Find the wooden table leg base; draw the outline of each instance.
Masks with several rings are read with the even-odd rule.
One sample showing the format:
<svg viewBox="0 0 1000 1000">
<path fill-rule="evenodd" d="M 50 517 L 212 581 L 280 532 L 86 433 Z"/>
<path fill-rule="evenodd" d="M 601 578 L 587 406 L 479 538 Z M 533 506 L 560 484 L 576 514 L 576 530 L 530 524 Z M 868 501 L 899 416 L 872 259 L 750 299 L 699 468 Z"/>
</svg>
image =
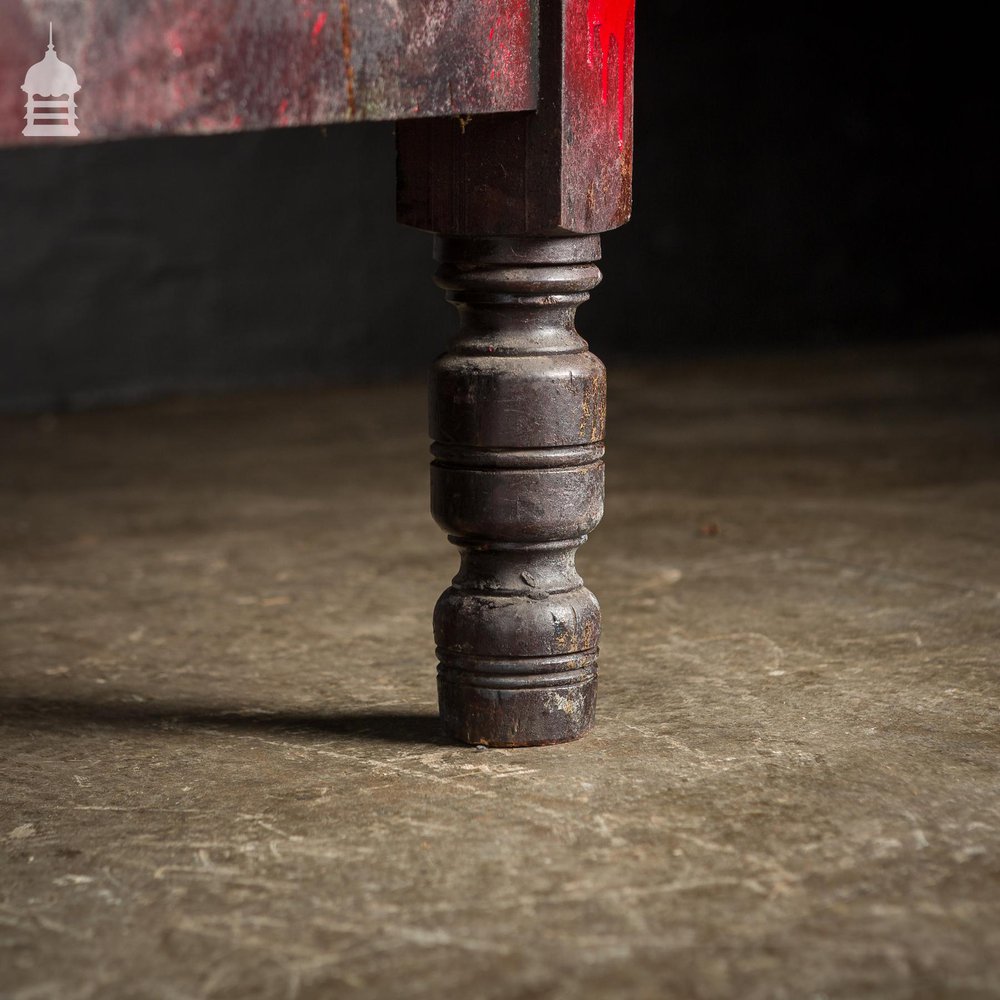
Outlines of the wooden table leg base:
<svg viewBox="0 0 1000 1000">
<path fill-rule="evenodd" d="M 598 281 L 599 237 L 454 238 L 437 241 L 438 281 L 460 313 L 460 329 L 449 349 L 436 363 L 431 380 L 432 512 L 462 554 L 461 569 L 435 608 L 434 629 L 438 649 L 440 706 L 445 729 L 456 738 L 475 745 L 522 746 L 562 742 L 580 737 L 594 725 L 601 609 L 575 570 L 575 552 L 603 515 L 604 477 L 605 370 L 574 328 L 575 311 Z"/>
<path fill-rule="evenodd" d="M 445 667 L 439 670 L 438 687 L 442 724 L 448 735 L 467 744 L 500 747 L 537 746 L 571 741 L 582 737 L 593 728 L 596 708 L 597 681 L 596 666 L 590 677 L 575 683 L 533 688 L 496 688 L 473 685 Z"/>
</svg>

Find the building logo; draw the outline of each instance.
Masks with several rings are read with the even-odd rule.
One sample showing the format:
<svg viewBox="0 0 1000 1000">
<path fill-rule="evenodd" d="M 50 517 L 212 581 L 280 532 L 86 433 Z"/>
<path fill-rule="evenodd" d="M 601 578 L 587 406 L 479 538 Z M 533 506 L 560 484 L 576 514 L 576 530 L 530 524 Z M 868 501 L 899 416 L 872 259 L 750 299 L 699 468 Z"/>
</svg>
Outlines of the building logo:
<svg viewBox="0 0 1000 1000">
<path fill-rule="evenodd" d="M 27 136 L 56 137 L 77 136 L 81 132 L 75 124 L 77 120 L 75 94 L 82 88 L 72 67 L 58 59 L 52 40 L 52 25 L 50 21 L 49 30 L 49 42 L 43 59 L 29 68 L 21 89 L 27 94 L 26 115 L 26 125 L 21 134 Z"/>
</svg>

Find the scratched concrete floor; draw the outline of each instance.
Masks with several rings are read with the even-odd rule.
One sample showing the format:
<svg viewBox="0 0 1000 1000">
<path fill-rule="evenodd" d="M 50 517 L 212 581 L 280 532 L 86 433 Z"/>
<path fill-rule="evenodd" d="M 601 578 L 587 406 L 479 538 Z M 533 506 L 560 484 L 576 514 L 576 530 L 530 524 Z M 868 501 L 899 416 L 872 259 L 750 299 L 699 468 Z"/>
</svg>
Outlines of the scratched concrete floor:
<svg viewBox="0 0 1000 1000">
<path fill-rule="evenodd" d="M 0 695 L 0 993 L 6 998 L 589 998 L 967 998 L 1000 996 L 1000 452 L 1000 351 L 985 340 L 912 349 L 613 373 L 608 515 L 579 560 L 606 613 L 599 729 L 580 744 L 520 751 L 479 751 L 443 742 L 436 728 L 430 610 L 456 559 L 426 511 L 426 446 L 420 385 L 173 401 L 130 410 L 1 422 L 2 626 Z"/>
</svg>

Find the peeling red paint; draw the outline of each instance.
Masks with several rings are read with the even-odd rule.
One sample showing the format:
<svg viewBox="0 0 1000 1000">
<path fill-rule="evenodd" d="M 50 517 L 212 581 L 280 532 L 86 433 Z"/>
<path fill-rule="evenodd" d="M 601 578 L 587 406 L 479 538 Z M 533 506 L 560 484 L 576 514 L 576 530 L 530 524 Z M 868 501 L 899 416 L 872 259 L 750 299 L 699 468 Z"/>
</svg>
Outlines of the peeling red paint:
<svg viewBox="0 0 1000 1000">
<path fill-rule="evenodd" d="M 477 114 L 531 109 L 537 101 L 537 85 L 533 75 L 529 0 L 433 0 L 239 0 L 74 0 L 65 4 L 54 29 L 61 41 L 60 57 L 73 66 L 85 87 L 86 119 L 83 137 L 93 139 L 147 134 L 200 133 L 365 119 L 390 120 L 415 115 Z M 0 145 L 24 143 L 24 95 L 20 89 L 26 68 L 36 62 L 47 38 L 49 12 L 42 0 L 0 0 Z M 157 80 L 157 86 L 127 86 L 127 80 Z"/>
<path fill-rule="evenodd" d="M 612 43 L 617 54 L 617 94 L 619 143 L 624 143 L 625 93 L 625 81 L 631 70 L 632 51 L 634 43 L 635 0 L 589 0 L 588 9 L 589 46 L 588 51 L 588 64 L 593 67 L 598 46 L 601 53 L 602 97 L 605 104 L 608 98 Z"/>
<path fill-rule="evenodd" d="M 519 75 L 523 74 L 524 67 L 521 58 L 523 40 L 528 38 L 530 31 L 530 5 L 524 0 L 500 0 L 497 4 L 499 12 L 489 30 L 488 36 L 493 64 L 489 73 L 489 79 L 493 81 L 502 80 L 500 86 L 506 89 L 516 87 Z"/>
</svg>

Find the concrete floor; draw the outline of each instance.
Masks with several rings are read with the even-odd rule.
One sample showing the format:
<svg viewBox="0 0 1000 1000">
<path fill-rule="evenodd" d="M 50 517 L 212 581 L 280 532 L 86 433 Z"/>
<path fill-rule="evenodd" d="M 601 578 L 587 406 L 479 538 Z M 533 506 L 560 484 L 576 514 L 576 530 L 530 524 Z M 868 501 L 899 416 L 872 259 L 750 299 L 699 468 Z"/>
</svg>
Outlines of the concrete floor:
<svg viewBox="0 0 1000 1000">
<path fill-rule="evenodd" d="M 912 349 L 770 361 L 687 364 L 662 371 L 612 372 L 607 518 L 579 559 L 606 612 L 598 730 L 576 745 L 484 752 L 447 743 L 437 733 L 430 609 L 458 562 L 428 514 L 423 389 L 418 385 L 166 402 L 136 409 L 0 422 L 0 614 L 0 995 L 6 998 L 575 998 L 967 998 L 1000 996 L 1000 447 L 1000 353 L 995 342 L 967 340 Z"/>
</svg>

